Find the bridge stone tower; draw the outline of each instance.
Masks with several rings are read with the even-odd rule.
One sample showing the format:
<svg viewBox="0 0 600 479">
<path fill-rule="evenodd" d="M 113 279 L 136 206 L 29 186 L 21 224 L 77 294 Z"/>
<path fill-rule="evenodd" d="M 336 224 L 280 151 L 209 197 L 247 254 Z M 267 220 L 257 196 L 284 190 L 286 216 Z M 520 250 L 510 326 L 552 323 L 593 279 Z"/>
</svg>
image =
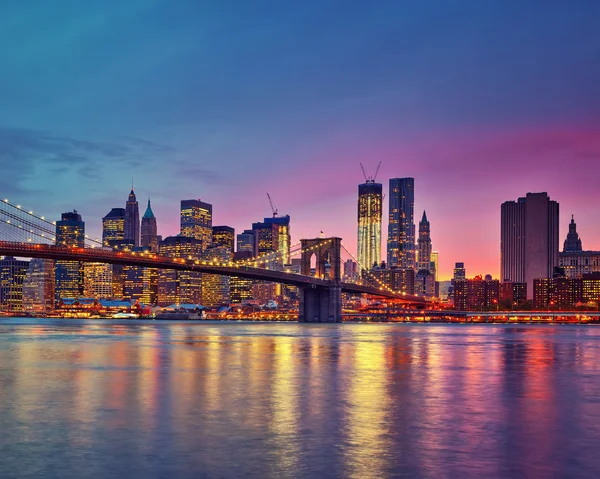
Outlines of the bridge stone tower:
<svg viewBox="0 0 600 479">
<path fill-rule="evenodd" d="M 330 280 L 328 286 L 308 285 L 300 288 L 299 315 L 299 322 L 342 322 L 341 279 L 341 238 L 334 237 L 331 238 L 302 239 L 301 274 L 306 275 L 311 275 L 311 261 L 314 254 L 316 259 L 315 278 Z M 325 271 L 328 264 L 330 266 L 329 271 Z"/>
</svg>

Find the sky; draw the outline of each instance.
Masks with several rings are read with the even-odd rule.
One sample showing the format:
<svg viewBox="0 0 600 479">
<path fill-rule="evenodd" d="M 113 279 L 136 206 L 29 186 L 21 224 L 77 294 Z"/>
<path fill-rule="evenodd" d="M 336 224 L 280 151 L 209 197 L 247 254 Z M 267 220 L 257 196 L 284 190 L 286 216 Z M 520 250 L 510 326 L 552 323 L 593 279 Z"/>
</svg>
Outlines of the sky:
<svg viewBox="0 0 600 479">
<path fill-rule="evenodd" d="M 178 233 L 180 199 L 198 198 L 213 204 L 214 225 L 228 224 L 240 232 L 271 213 L 266 193 L 270 192 L 280 213 L 291 215 L 292 238 L 340 235 L 350 250 L 356 251 L 358 184 L 363 181 L 360 161 L 371 175 L 381 160 L 379 178 L 387 192 L 389 177 L 415 177 L 415 220 L 426 210 L 431 224 L 433 249 L 439 251 L 441 280 L 450 277 L 455 261 L 466 262 L 467 274 L 499 274 L 500 204 L 531 192 L 545 191 L 560 203 L 561 243 L 574 213 L 584 249 L 600 249 L 600 59 L 600 2 L 593 0 L 429 0 L 329 1 L 163 0 L 41 1 L 3 0 L 0 9 L 0 195 L 48 217 L 59 219 L 61 212 L 77 209 L 83 216 L 89 236 L 101 235 L 101 219 L 112 207 L 124 207 L 133 180 L 142 213 L 149 196 L 163 237 Z M 382 252 L 387 235 L 387 202 L 384 209 Z"/>
</svg>

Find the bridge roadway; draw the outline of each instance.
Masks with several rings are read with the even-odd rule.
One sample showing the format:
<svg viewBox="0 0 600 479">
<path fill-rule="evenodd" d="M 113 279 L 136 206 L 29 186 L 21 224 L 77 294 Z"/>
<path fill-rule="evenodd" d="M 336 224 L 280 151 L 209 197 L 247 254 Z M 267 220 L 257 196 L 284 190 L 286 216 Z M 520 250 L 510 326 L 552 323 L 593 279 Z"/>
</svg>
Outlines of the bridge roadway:
<svg viewBox="0 0 600 479">
<path fill-rule="evenodd" d="M 22 257 L 72 261 L 95 262 L 175 270 L 196 271 L 201 273 L 214 274 L 274 282 L 291 285 L 303 288 L 312 287 L 330 288 L 334 282 L 314 277 L 229 263 L 224 266 L 213 262 L 190 259 L 175 258 L 162 256 L 151 253 L 145 253 L 121 251 L 110 251 L 99 248 L 83 248 L 27 243 L 0 241 L 0 255 Z M 338 284 L 342 292 L 373 295 L 398 300 L 403 303 L 424 307 L 425 299 L 419 296 L 392 293 L 384 289 L 342 282 Z"/>
</svg>

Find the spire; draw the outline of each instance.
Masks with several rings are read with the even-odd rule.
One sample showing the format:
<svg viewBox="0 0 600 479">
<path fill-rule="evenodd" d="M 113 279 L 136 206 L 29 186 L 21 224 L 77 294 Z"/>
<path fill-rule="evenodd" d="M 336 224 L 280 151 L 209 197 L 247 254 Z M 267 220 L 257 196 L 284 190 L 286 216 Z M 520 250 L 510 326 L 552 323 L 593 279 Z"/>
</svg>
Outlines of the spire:
<svg viewBox="0 0 600 479">
<path fill-rule="evenodd" d="M 155 218 L 155 217 L 151 208 L 150 199 L 148 199 L 148 203 L 146 211 L 143 216 L 143 219 L 148 219 Z"/>
<path fill-rule="evenodd" d="M 578 252 L 582 251 L 582 243 L 576 230 L 576 224 L 574 221 L 574 215 L 572 215 L 571 221 L 569 225 L 569 231 L 566 239 L 564 243 L 563 250 L 565 252 Z"/>
<path fill-rule="evenodd" d="M 427 219 L 426 212 L 424 209 L 422 220 L 420 221 L 425 222 L 429 221 Z"/>
</svg>

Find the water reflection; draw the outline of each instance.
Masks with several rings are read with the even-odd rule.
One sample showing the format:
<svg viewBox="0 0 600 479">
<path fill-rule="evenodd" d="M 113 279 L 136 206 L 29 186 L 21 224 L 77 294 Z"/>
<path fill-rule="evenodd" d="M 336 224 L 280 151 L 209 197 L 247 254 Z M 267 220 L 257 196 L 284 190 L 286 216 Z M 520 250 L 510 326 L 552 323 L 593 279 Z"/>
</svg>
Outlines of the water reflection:
<svg viewBox="0 0 600 479">
<path fill-rule="evenodd" d="M 0 453 L 0 477 L 80 477 L 84 469 L 87 477 L 199 477 L 334 477 L 563 476 L 592 477 L 600 473 L 600 461 L 594 448 L 600 438 L 600 331 L 593 327 L 552 326 L 378 325 L 312 325 L 228 323 L 134 323 L 22 320 L 1 320 L 0 325 Z"/>
</svg>

